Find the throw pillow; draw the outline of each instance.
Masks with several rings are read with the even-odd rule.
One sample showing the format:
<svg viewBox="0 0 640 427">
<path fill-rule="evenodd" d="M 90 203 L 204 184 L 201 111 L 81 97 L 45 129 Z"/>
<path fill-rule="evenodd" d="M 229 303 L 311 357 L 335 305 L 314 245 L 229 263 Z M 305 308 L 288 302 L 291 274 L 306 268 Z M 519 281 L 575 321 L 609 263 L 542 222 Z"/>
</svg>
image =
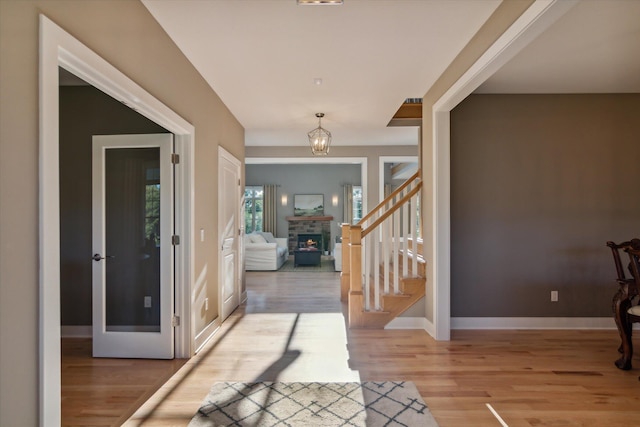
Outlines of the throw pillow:
<svg viewBox="0 0 640 427">
<path fill-rule="evenodd" d="M 261 235 L 263 236 L 267 243 L 277 243 L 272 233 L 270 232 L 260 232 L 260 236 Z"/>
<path fill-rule="evenodd" d="M 250 241 L 253 243 L 267 243 L 267 242 L 263 236 L 259 234 L 255 233 L 250 233 L 252 234 L 249 234 Z"/>
</svg>

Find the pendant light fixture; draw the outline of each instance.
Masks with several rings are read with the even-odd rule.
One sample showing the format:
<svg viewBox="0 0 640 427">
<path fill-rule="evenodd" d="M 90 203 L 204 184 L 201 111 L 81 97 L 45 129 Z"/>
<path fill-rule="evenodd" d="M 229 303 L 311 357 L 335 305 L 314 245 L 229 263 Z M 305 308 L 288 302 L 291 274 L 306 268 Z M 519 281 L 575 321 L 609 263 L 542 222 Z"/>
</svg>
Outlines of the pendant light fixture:
<svg viewBox="0 0 640 427">
<path fill-rule="evenodd" d="M 318 127 L 309 132 L 308 131 L 308 136 L 311 149 L 313 155 L 327 155 L 329 151 L 331 140 L 331 133 L 327 130 L 321 127 L 321 120 L 323 116 L 324 118 L 324 113 L 316 113 L 316 117 L 318 117 L 319 123 Z"/>
</svg>

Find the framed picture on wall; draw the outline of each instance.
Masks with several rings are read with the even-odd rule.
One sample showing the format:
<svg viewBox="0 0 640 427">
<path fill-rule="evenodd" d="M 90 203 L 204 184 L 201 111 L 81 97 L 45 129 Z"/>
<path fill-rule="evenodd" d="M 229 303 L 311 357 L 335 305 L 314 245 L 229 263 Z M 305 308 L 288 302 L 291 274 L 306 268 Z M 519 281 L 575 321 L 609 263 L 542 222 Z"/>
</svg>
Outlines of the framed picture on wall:
<svg viewBox="0 0 640 427">
<path fill-rule="evenodd" d="M 296 194 L 294 197 L 294 216 L 324 216 L 324 195 L 320 194 Z"/>
</svg>

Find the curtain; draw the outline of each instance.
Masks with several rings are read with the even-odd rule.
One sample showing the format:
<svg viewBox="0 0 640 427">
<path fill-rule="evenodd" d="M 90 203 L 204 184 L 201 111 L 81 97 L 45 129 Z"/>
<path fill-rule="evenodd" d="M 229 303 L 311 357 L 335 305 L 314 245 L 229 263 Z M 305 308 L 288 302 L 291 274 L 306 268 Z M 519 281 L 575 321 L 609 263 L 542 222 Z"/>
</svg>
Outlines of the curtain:
<svg viewBox="0 0 640 427">
<path fill-rule="evenodd" d="M 277 206 L 276 202 L 277 196 L 276 194 L 277 190 L 277 185 L 264 185 L 263 230 L 265 232 L 270 232 L 276 237 L 277 219 Z"/>
<path fill-rule="evenodd" d="M 343 223 L 352 224 L 353 220 L 353 186 L 349 184 L 344 184 L 343 207 Z"/>
</svg>

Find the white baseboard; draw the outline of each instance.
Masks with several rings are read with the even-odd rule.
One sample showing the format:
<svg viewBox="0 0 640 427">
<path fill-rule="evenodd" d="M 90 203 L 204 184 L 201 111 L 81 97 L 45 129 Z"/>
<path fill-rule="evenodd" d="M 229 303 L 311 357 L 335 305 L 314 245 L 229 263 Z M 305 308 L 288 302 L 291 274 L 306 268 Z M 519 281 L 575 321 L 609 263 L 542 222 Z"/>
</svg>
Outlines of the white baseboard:
<svg viewBox="0 0 640 427">
<path fill-rule="evenodd" d="M 214 336 L 215 332 L 219 329 L 220 325 L 220 315 L 215 320 L 208 324 L 195 338 L 195 353 L 198 353 L 207 342 Z"/>
<path fill-rule="evenodd" d="M 92 338 L 92 325 L 62 325 L 60 332 L 61 338 Z"/>
<path fill-rule="evenodd" d="M 451 329 L 617 329 L 613 317 L 453 317 L 451 320 Z"/>
<path fill-rule="evenodd" d="M 387 324 L 384 329 L 418 329 L 427 330 L 428 324 L 429 323 L 427 319 L 423 317 L 397 317 Z"/>
<path fill-rule="evenodd" d="M 487 330 L 496 329 L 607 329 L 617 330 L 613 317 L 455 317 L 451 319 L 451 330 L 476 329 L 485 329 Z M 384 327 L 387 329 L 423 329 L 432 336 L 435 336 L 435 328 L 432 322 L 425 318 L 419 317 L 397 317 Z M 634 330 L 640 329 L 640 323 L 633 323 Z"/>
</svg>

